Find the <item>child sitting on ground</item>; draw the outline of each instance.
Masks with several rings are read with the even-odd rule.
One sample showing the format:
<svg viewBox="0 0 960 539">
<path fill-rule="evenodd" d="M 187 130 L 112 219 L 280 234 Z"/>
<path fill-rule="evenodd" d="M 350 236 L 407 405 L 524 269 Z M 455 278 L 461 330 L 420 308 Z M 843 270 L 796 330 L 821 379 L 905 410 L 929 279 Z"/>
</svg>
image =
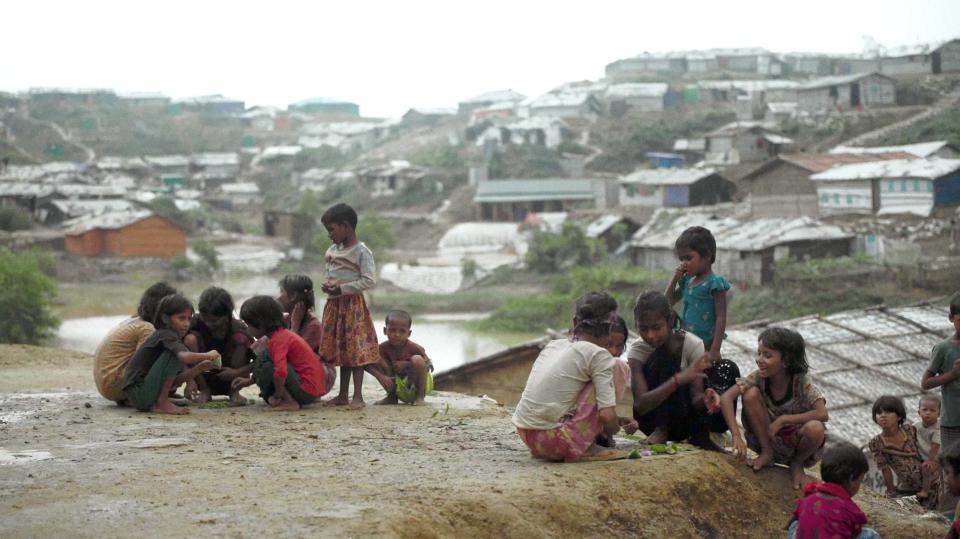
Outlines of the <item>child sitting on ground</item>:
<svg viewBox="0 0 960 539">
<path fill-rule="evenodd" d="M 129 403 L 140 411 L 173 414 L 188 414 L 190 409 L 178 407 L 167 398 L 172 390 L 187 380 L 220 366 L 220 354 L 215 350 L 204 353 L 192 353 L 182 342 L 189 329 L 194 310 L 189 300 L 177 293 L 165 297 L 159 302 L 153 322 L 155 331 L 137 351 L 126 367 L 123 388 Z"/>
<path fill-rule="evenodd" d="M 324 308 L 322 324 L 321 355 L 323 361 L 340 367 L 340 391 L 337 397 L 326 403 L 338 406 L 350 404 L 350 409 L 359 409 L 365 406 L 362 394 L 364 367 L 379 362 L 379 350 L 375 329 L 363 293 L 375 285 L 375 264 L 373 254 L 367 246 L 358 240 L 356 232 L 358 217 L 354 209 L 343 203 L 332 206 L 320 218 L 332 243 L 325 253 L 326 279 L 321 289 L 329 296 Z M 352 400 L 347 401 L 351 375 L 354 389 Z"/>
<path fill-rule="evenodd" d="M 939 481 L 939 474 L 925 471 L 919 449 L 917 429 L 911 424 L 905 423 L 906 413 L 902 398 L 886 395 L 877 399 L 872 408 L 872 416 L 875 423 L 883 430 L 869 442 L 868 446 L 873 455 L 877 466 L 882 472 L 887 496 L 904 496 L 915 495 L 922 505 L 929 508 L 936 508 L 938 503 Z M 924 485 L 929 485 L 929 489 L 924 490 Z"/>
<path fill-rule="evenodd" d="M 794 489 L 802 488 L 805 480 L 804 467 L 813 466 L 820 458 L 826 438 L 825 422 L 829 419 L 825 398 L 807 374 L 808 369 L 803 338 L 799 333 L 785 328 L 774 327 L 763 330 L 758 339 L 757 371 L 736 380 L 736 384 L 726 391 L 721 398 L 722 413 L 732 435 L 735 455 L 746 460 L 748 447 L 760 455 L 748 463 L 756 471 L 774 463 L 789 465 Z M 742 436 L 736 420 L 735 403 L 742 394 L 743 398 L 742 417 L 746 440 Z"/>
<path fill-rule="evenodd" d="M 288 312 L 287 326 L 290 330 L 302 337 L 315 352 L 319 353 L 323 327 L 320 321 L 314 314 L 315 298 L 312 279 L 306 275 L 300 274 L 288 274 L 279 281 L 280 293 L 277 299 L 286 314 Z"/>
<path fill-rule="evenodd" d="M 847 539 L 879 539 L 880 535 L 874 529 L 862 527 L 868 522 L 866 516 L 852 499 L 859 490 L 864 477 L 869 468 L 868 461 L 861 450 L 849 443 L 840 443 L 825 450 L 821 464 L 821 475 L 823 482 L 810 482 L 804 490 L 804 497 L 798 501 L 788 531 L 788 539 L 840 538 Z"/>
<path fill-rule="evenodd" d="M 640 339 L 632 345 L 628 355 L 631 374 L 631 387 L 633 398 L 633 415 L 641 430 L 648 435 L 647 443 L 660 443 L 690 439 L 694 443 L 709 448 L 714 448 L 710 441 L 703 395 L 704 370 L 710 365 L 702 341 L 692 333 L 676 328 L 676 316 L 663 294 L 655 291 L 648 291 L 641 294 L 635 302 L 634 315 Z"/>
<path fill-rule="evenodd" d="M 405 311 L 394 309 L 387 314 L 383 331 L 388 340 L 379 345 L 380 361 L 376 364 L 366 366 L 366 370 L 375 377 L 387 393 L 387 396 L 375 404 L 396 404 L 400 401 L 415 405 L 424 405 L 425 395 L 433 390 L 433 366 L 423 347 L 410 340 L 412 321 L 411 316 Z"/>
<path fill-rule="evenodd" d="M 956 497 L 960 497 L 960 444 L 954 444 L 945 448 L 939 455 L 938 460 L 942 468 L 943 472 L 945 491 Z M 945 538 L 947 539 L 960 539 L 960 512 L 956 512 L 953 524 Z"/>
<path fill-rule="evenodd" d="M 680 264 L 667 287 L 665 294 L 671 306 L 682 300 L 681 328 L 701 338 L 712 365 L 705 371 L 706 377 L 704 394 L 707 408 L 712 412 L 719 408 L 719 396 L 729 389 L 740 376 L 739 368 L 734 362 L 721 358 L 722 341 L 725 337 L 727 310 L 727 293 L 731 287 L 727 280 L 713 272 L 712 267 L 716 260 L 716 241 L 711 232 L 703 227 L 696 226 L 685 229 L 675 242 L 675 252 Z M 717 432 L 725 431 L 719 416 L 712 423 L 712 431 Z"/>
<path fill-rule="evenodd" d="M 193 318 L 190 330 L 184 339 L 184 343 L 192 352 L 207 352 L 215 349 L 223 359 L 223 368 L 215 369 L 187 382 L 188 388 L 185 392 L 190 399 L 200 403 L 208 402 L 213 395 L 229 395 L 229 406 L 240 406 L 246 404 L 246 399 L 231 389 L 232 380 L 241 374 L 241 370 L 250 364 L 254 356 L 250 348 L 253 342 L 246 330 L 244 324 L 233 316 L 234 302 L 229 292 L 222 288 L 213 286 L 206 289 L 201 293 L 198 304 L 199 313 Z"/>
<path fill-rule="evenodd" d="M 932 487 L 930 480 L 939 473 L 938 456 L 941 446 L 941 437 L 939 419 L 941 404 L 940 398 L 935 395 L 924 395 L 920 398 L 918 413 L 920 420 L 913 424 L 918 434 L 918 447 L 924 470 L 924 483 L 917 498 L 925 497 Z"/>
<path fill-rule="evenodd" d="M 260 389 L 260 395 L 268 404 L 271 410 L 284 411 L 295 411 L 324 395 L 334 383 L 336 374 L 334 368 L 322 363 L 303 338 L 283 326 L 283 311 L 278 301 L 268 296 L 256 296 L 244 302 L 239 315 L 246 324 L 251 335 L 257 339 L 266 337 L 266 345 L 259 348 L 252 369 L 252 378 L 238 377 L 232 383 L 232 389 L 236 391 L 256 383 Z"/>
</svg>

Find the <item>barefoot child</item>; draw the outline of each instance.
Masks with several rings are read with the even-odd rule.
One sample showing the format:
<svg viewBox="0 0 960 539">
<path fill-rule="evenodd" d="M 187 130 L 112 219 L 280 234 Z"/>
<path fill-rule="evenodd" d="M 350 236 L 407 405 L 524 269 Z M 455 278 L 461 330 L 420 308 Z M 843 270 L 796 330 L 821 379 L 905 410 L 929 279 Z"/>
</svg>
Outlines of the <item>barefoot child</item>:
<svg viewBox="0 0 960 539">
<path fill-rule="evenodd" d="M 848 443 L 840 443 L 825 450 L 821 464 L 821 475 L 823 482 L 811 482 L 804 489 L 804 497 L 798 501 L 788 531 L 788 539 L 838 538 L 847 539 L 879 539 L 880 535 L 873 529 L 863 527 L 867 522 L 866 516 L 852 499 L 859 490 L 864 477 L 869 468 L 866 458 L 858 448 Z"/>
<path fill-rule="evenodd" d="M 327 403 L 333 405 L 350 405 L 351 409 L 358 409 L 364 406 L 362 387 L 364 367 L 379 362 L 379 351 L 375 328 L 362 292 L 375 286 L 375 264 L 372 252 L 357 238 L 356 231 L 358 217 L 354 209 L 345 204 L 336 204 L 327 210 L 321 219 L 333 244 L 328 249 L 325 254 L 326 278 L 321 290 L 328 295 L 323 314 L 323 332 L 321 342 L 321 356 L 324 361 L 340 367 L 340 392 L 336 398 Z M 353 379 L 354 391 L 352 401 L 347 401 L 351 375 Z"/>
<path fill-rule="evenodd" d="M 266 337 L 266 345 L 259 348 L 252 369 L 252 378 L 238 377 L 232 383 L 232 388 L 236 391 L 255 383 L 259 386 L 261 396 L 268 404 L 271 410 L 284 411 L 296 411 L 325 394 L 335 381 L 335 369 L 331 366 L 324 365 L 301 337 L 283 326 L 283 313 L 279 302 L 268 296 L 256 296 L 244 302 L 240 312 L 241 319 L 247 324 L 249 333 L 256 339 Z"/>
<path fill-rule="evenodd" d="M 383 331 L 388 340 L 379 345 L 380 360 L 378 364 L 367 365 L 366 370 L 376 378 L 387 393 L 386 397 L 376 404 L 397 404 L 398 400 L 415 405 L 423 405 L 425 397 L 433 388 L 432 364 L 423 347 L 410 340 L 412 319 L 407 312 L 395 309 L 387 314 Z"/>
<path fill-rule="evenodd" d="M 873 406 L 872 413 L 874 422 L 883 430 L 869 442 L 868 446 L 883 476 L 887 496 L 907 496 L 915 494 L 923 506 L 930 508 L 937 508 L 939 487 L 939 473 L 929 473 L 924 470 L 922 457 L 920 456 L 917 429 L 909 423 L 905 424 L 906 412 L 901 398 L 887 395 L 877 399 Z M 924 485 L 929 485 L 929 489 L 924 492 Z"/>
<path fill-rule="evenodd" d="M 123 391 L 125 369 L 136 352 L 154 332 L 155 328 L 152 323 L 158 304 L 163 297 L 176 293 L 176 289 L 164 282 L 158 282 L 148 288 L 141 297 L 136 315 L 123 321 L 109 332 L 99 345 L 94 355 L 94 378 L 98 390 L 103 397 L 122 405 L 126 405 L 126 397 Z"/>
<path fill-rule="evenodd" d="M 628 418 L 618 418 L 615 408 L 616 402 L 628 383 L 629 371 L 624 363 L 613 358 L 606 349 L 612 323 L 616 316 L 617 301 L 606 293 L 590 293 L 579 299 L 571 338 L 554 340 L 545 346 L 535 361 L 512 419 L 519 435 L 534 457 L 554 461 L 574 462 L 582 460 L 600 460 L 626 457 L 626 452 L 603 449 L 596 442 L 598 436 L 611 437 L 623 427 L 628 434 L 636 431 L 636 424 Z"/>
<path fill-rule="evenodd" d="M 960 497 L 960 444 L 954 444 L 945 448 L 939 455 L 938 460 L 943 470 L 945 491 L 955 497 Z M 945 539 L 960 539 L 960 512 L 956 512 L 954 521 Z"/>
<path fill-rule="evenodd" d="M 717 248 L 715 238 L 709 230 L 703 227 L 695 226 L 685 230 L 675 242 L 675 251 L 680 263 L 664 294 L 672 306 L 682 299 L 681 327 L 701 339 L 712 364 L 706 371 L 705 396 L 710 410 L 715 410 L 719 402 L 719 395 L 729 389 L 740 376 L 739 368 L 734 362 L 721 358 L 721 349 L 726 327 L 728 292 L 731 287 L 727 280 L 713 272 L 712 266 L 716 261 Z M 714 432 L 726 431 L 718 417 L 710 423 Z"/>
<path fill-rule="evenodd" d="M 242 369 L 250 364 L 254 356 L 251 350 L 252 341 L 243 323 L 233 316 L 234 303 L 230 294 L 225 289 L 213 286 L 206 289 L 201 293 L 198 304 L 199 314 L 194 316 L 190 330 L 184 339 L 184 343 L 192 352 L 205 352 L 216 350 L 223 359 L 224 367 L 204 373 L 188 383 L 187 396 L 196 402 L 204 403 L 210 400 L 213 395 L 229 395 L 229 405 L 234 406 L 244 405 L 247 400 L 231 388 L 231 381 L 242 374 Z"/>
<path fill-rule="evenodd" d="M 690 438 L 699 444 L 710 447 L 703 393 L 704 371 L 710 363 L 702 342 L 697 336 L 676 327 L 676 315 L 661 292 L 648 291 L 641 294 L 635 302 L 634 315 L 640 339 L 632 345 L 628 355 L 631 374 L 631 389 L 634 401 L 633 414 L 641 430 L 648 435 L 647 443 L 663 443 L 669 440 L 678 441 Z"/>
<path fill-rule="evenodd" d="M 737 380 L 735 384 L 721 396 L 722 413 L 732 435 L 735 455 L 742 459 L 746 459 L 748 446 L 760 455 L 749 463 L 756 472 L 773 463 L 789 465 L 794 489 L 802 488 L 805 478 L 804 467 L 812 466 L 819 460 L 826 438 L 825 423 L 828 419 L 825 398 L 809 377 L 803 338 L 798 332 L 774 326 L 763 331 L 758 339 L 757 371 Z M 736 420 L 735 403 L 742 394 L 743 398 L 742 419 L 746 437 L 745 441 Z"/>
<path fill-rule="evenodd" d="M 219 352 L 193 353 L 181 341 L 188 332 L 193 314 L 192 303 L 181 295 L 173 293 L 160 300 L 153 322 L 155 330 L 127 365 L 124 378 L 124 391 L 130 404 L 139 410 L 159 413 L 178 414 L 188 414 L 190 409 L 178 407 L 168 400 L 169 393 L 185 381 L 212 369 L 220 363 Z"/>
<path fill-rule="evenodd" d="M 308 276 L 301 274 L 288 274 L 279 281 L 280 293 L 277 299 L 284 311 L 288 314 L 287 327 L 302 337 L 315 352 L 319 353 L 323 327 L 320 321 L 314 314 L 315 299 L 312 280 Z"/>
<path fill-rule="evenodd" d="M 920 420 L 914 423 L 918 436 L 918 449 L 923 462 L 922 466 L 924 471 L 924 483 L 918 498 L 925 497 L 932 489 L 931 481 L 935 475 L 939 475 L 938 455 L 941 448 L 941 437 L 939 419 L 941 404 L 940 398 L 935 395 L 924 395 L 920 398 L 918 413 Z"/>
</svg>

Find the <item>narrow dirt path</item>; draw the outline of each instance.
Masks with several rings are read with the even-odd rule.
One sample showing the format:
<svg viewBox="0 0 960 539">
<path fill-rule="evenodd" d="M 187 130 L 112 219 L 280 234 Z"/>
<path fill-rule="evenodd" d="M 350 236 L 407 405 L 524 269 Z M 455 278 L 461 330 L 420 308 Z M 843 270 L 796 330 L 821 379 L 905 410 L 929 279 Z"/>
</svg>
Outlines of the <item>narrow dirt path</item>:
<svg viewBox="0 0 960 539">
<path fill-rule="evenodd" d="M 858 146 L 865 145 L 871 141 L 881 138 L 895 131 L 906 128 L 914 124 L 928 119 L 946 110 L 960 106 L 960 87 L 958 87 L 942 97 L 935 103 L 926 109 L 911 117 L 879 128 L 859 135 L 841 143 L 841 145 L 848 146 Z"/>
</svg>

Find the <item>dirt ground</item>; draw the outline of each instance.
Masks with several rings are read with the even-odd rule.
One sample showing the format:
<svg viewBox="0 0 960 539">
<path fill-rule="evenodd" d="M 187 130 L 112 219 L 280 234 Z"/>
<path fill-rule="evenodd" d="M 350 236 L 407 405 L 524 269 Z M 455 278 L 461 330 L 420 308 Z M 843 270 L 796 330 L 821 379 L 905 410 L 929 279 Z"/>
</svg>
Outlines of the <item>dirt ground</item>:
<svg viewBox="0 0 960 539">
<path fill-rule="evenodd" d="M 781 537 L 795 500 L 785 469 L 769 469 L 756 475 L 728 456 L 698 452 L 628 461 L 563 465 L 532 460 L 514 433 L 506 410 L 484 399 L 445 394 L 430 396 L 428 407 L 373 407 L 357 412 L 314 405 L 296 413 L 266 413 L 263 403 L 234 409 L 193 409 L 190 416 L 169 417 L 120 408 L 98 397 L 91 379 L 91 358 L 83 354 L 23 346 L 0 346 L 0 479 L 0 537 L 204 536 L 457 537 Z M 948 526 L 865 492 L 856 499 L 883 537 L 942 538 Z M 383 395 L 371 386 L 366 394 L 369 402 Z"/>
</svg>

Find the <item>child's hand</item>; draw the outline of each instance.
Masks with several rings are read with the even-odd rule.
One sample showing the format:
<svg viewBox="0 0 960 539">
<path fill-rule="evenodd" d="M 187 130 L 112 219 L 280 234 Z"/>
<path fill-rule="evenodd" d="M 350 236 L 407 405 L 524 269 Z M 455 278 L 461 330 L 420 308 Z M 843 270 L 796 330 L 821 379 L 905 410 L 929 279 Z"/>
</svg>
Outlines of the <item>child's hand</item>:
<svg viewBox="0 0 960 539">
<path fill-rule="evenodd" d="M 733 452 L 734 456 L 741 460 L 745 460 L 747 456 L 748 447 L 746 441 L 741 433 L 739 432 L 732 435 L 733 443 Z"/>
<path fill-rule="evenodd" d="M 231 383 L 231 390 L 236 391 L 248 386 L 252 384 L 252 378 L 247 378 L 239 377 L 233 379 Z"/>
<path fill-rule="evenodd" d="M 682 278 L 685 273 L 682 264 L 676 268 L 674 274 L 673 279 L 677 281 L 678 281 Z"/>
<path fill-rule="evenodd" d="M 292 309 L 290 315 L 290 321 L 291 329 L 296 332 L 300 327 L 306 313 L 306 310 L 303 302 L 297 302 Z"/>
<path fill-rule="evenodd" d="M 785 425 L 780 416 L 770 423 L 768 429 L 768 435 L 772 440 L 776 435 Z"/>
<path fill-rule="evenodd" d="M 956 373 L 960 374 L 960 359 L 957 359 L 954 363 L 953 367 L 953 371 Z"/>
<path fill-rule="evenodd" d="M 704 404 L 708 414 L 713 414 L 720 410 L 721 403 L 720 402 L 720 396 L 713 388 L 707 388 L 704 392 Z"/>
<path fill-rule="evenodd" d="M 639 428 L 638 422 L 630 418 L 622 417 L 618 417 L 618 422 L 626 434 L 634 434 Z"/>
<path fill-rule="evenodd" d="M 922 463 L 923 470 L 931 474 L 937 472 L 939 468 L 939 466 L 937 462 L 933 460 L 927 460 Z"/>
<path fill-rule="evenodd" d="M 342 293 L 341 287 L 338 285 L 330 285 L 324 284 L 321 289 L 327 294 L 332 297 L 340 296 Z"/>
<path fill-rule="evenodd" d="M 201 362 L 196 366 L 200 372 L 207 372 L 214 369 L 215 367 L 214 363 L 209 359 Z"/>
</svg>

